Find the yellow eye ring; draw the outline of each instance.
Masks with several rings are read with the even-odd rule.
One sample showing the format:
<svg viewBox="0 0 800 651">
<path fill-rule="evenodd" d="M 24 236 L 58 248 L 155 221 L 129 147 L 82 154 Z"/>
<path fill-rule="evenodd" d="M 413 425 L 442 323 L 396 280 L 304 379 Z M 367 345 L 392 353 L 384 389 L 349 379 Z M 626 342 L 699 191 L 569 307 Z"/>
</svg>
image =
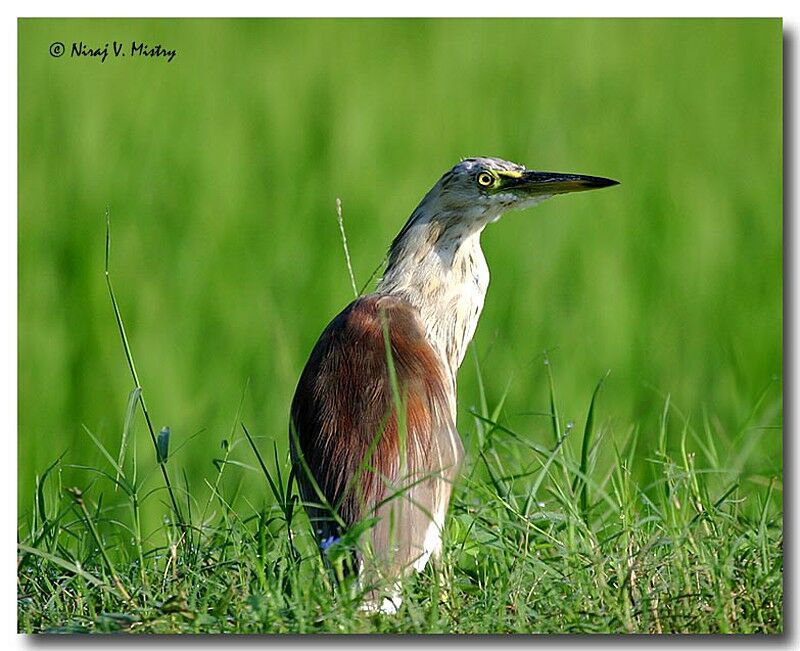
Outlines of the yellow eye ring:
<svg viewBox="0 0 800 651">
<path fill-rule="evenodd" d="M 477 178 L 478 184 L 484 187 L 489 187 L 493 185 L 495 181 L 493 175 L 487 172 L 481 172 Z"/>
</svg>

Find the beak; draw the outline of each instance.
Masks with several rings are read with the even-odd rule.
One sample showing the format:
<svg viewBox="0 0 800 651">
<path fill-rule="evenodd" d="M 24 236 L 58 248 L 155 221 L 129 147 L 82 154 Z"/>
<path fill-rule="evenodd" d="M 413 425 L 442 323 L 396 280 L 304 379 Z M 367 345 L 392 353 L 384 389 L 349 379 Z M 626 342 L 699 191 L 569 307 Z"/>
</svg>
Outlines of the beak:
<svg viewBox="0 0 800 651">
<path fill-rule="evenodd" d="M 551 195 L 592 190 L 617 185 L 618 181 L 602 177 L 583 175 L 556 173 L 552 172 L 524 171 L 520 177 L 511 182 L 510 186 L 531 195 Z"/>
</svg>

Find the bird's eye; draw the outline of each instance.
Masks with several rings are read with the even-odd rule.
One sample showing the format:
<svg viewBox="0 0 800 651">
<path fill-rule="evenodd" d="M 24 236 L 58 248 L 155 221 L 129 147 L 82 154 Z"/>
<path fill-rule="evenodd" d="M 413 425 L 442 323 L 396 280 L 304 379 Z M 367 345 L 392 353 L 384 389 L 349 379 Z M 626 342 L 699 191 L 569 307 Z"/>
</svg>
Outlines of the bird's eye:
<svg viewBox="0 0 800 651">
<path fill-rule="evenodd" d="M 491 187 L 494 183 L 494 179 L 493 175 L 487 172 L 483 172 L 478 175 L 477 180 L 480 185 L 484 187 Z"/>
</svg>

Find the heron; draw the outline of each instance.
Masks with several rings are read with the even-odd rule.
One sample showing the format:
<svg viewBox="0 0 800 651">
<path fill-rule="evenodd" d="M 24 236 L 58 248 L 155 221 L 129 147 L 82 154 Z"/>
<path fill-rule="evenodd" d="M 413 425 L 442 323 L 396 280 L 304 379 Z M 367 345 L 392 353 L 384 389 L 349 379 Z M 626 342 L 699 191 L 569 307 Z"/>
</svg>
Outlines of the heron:
<svg viewBox="0 0 800 651">
<path fill-rule="evenodd" d="M 321 549 L 328 548 L 359 522 L 371 522 L 353 553 L 352 569 L 363 589 L 362 609 L 391 613 L 400 608 L 400 579 L 441 558 L 443 528 L 453 485 L 464 457 L 464 448 L 456 426 L 456 376 L 481 315 L 489 282 L 489 270 L 479 241 L 484 228 L 509 211 L 530 207 L 556 195 L 608 187 L 619 182 L 603 177 L 535 171 L 516 163 L 493 157 L 465 158 L 446 172 L 423 198 L 390 245 L 386 266 L 374 292 L 356 298 L 327 325 L 316 343 L 301 374 L 291 406 L 290 447 L 300 493 Z"/>
</svg>

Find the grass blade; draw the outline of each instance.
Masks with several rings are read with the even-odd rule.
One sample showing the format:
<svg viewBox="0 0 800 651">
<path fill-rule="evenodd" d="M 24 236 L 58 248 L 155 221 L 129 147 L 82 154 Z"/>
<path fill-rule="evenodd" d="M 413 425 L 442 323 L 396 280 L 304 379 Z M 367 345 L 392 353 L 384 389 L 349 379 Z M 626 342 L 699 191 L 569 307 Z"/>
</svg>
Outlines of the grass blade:
<svg viewBox="0 0 800 651">
<path fill-rule="evenodd" d="M 336 202 L 337 219 L 338 223 L 347 266 L 354 295 L 354 298 L 358 298 L 359 293 L 353 271 L 343 221 L 341 199 L 337 197 Z"/>
<path fill-rule="evenodd" d="M 549 359 L 545 351 L 544 356 L 544 367 L 545 365 L 548 381 L 549 397 L 551 420 L 551 424 L 555 443 L 558 444 L 562 439 L 559 415 L 557 407 L 553 376 Z"/>
<path fill-rule="evenodd" d="M 143 394 L 136 370 L 132 354 L 128 341 L 121 314 L 112 285 L 109 269 L 111 234 L 110 236 L 110 215 L 107 208 L 106 216 L 105 263 L 105 278 L 126 358 L 135 386 L 139 388 L 138 400 L 142 410 L 156 455 L 158 454 L 158 444 L 152 423 L 145 403 Z M 185 531 L 186 526 L 183 520 L 165 465 L 159 464 L 175 516 L 181 529 Z"/>
<path fill-rule="evenodd" d="M 597 396 L 603 384 L 610 372 L 610 369 L 598 382 L 593 392 L 590 403 L 583 435 L 580 463 L 580 475 L 576 477 L 573 483 L 573 491 L 579 491 L 580 495 L 580 505 L 582 514 L 586 519 L 589 498 L 588 493 L 588 484 L 583 478 L 588 476 L 589 453 L 591 448 L 594 431 L 594 416 Z"/>
<path fill-rule="evenodd" d="M 117 463 L 117 480 L 118 482 L 122 472 L 126 452 L 130 429 L 132 424 L 136 406 L 141 392 L 141 388 L 137 386 L 130 392 L 124 420 L 121 440 Z"/>
</svg>

